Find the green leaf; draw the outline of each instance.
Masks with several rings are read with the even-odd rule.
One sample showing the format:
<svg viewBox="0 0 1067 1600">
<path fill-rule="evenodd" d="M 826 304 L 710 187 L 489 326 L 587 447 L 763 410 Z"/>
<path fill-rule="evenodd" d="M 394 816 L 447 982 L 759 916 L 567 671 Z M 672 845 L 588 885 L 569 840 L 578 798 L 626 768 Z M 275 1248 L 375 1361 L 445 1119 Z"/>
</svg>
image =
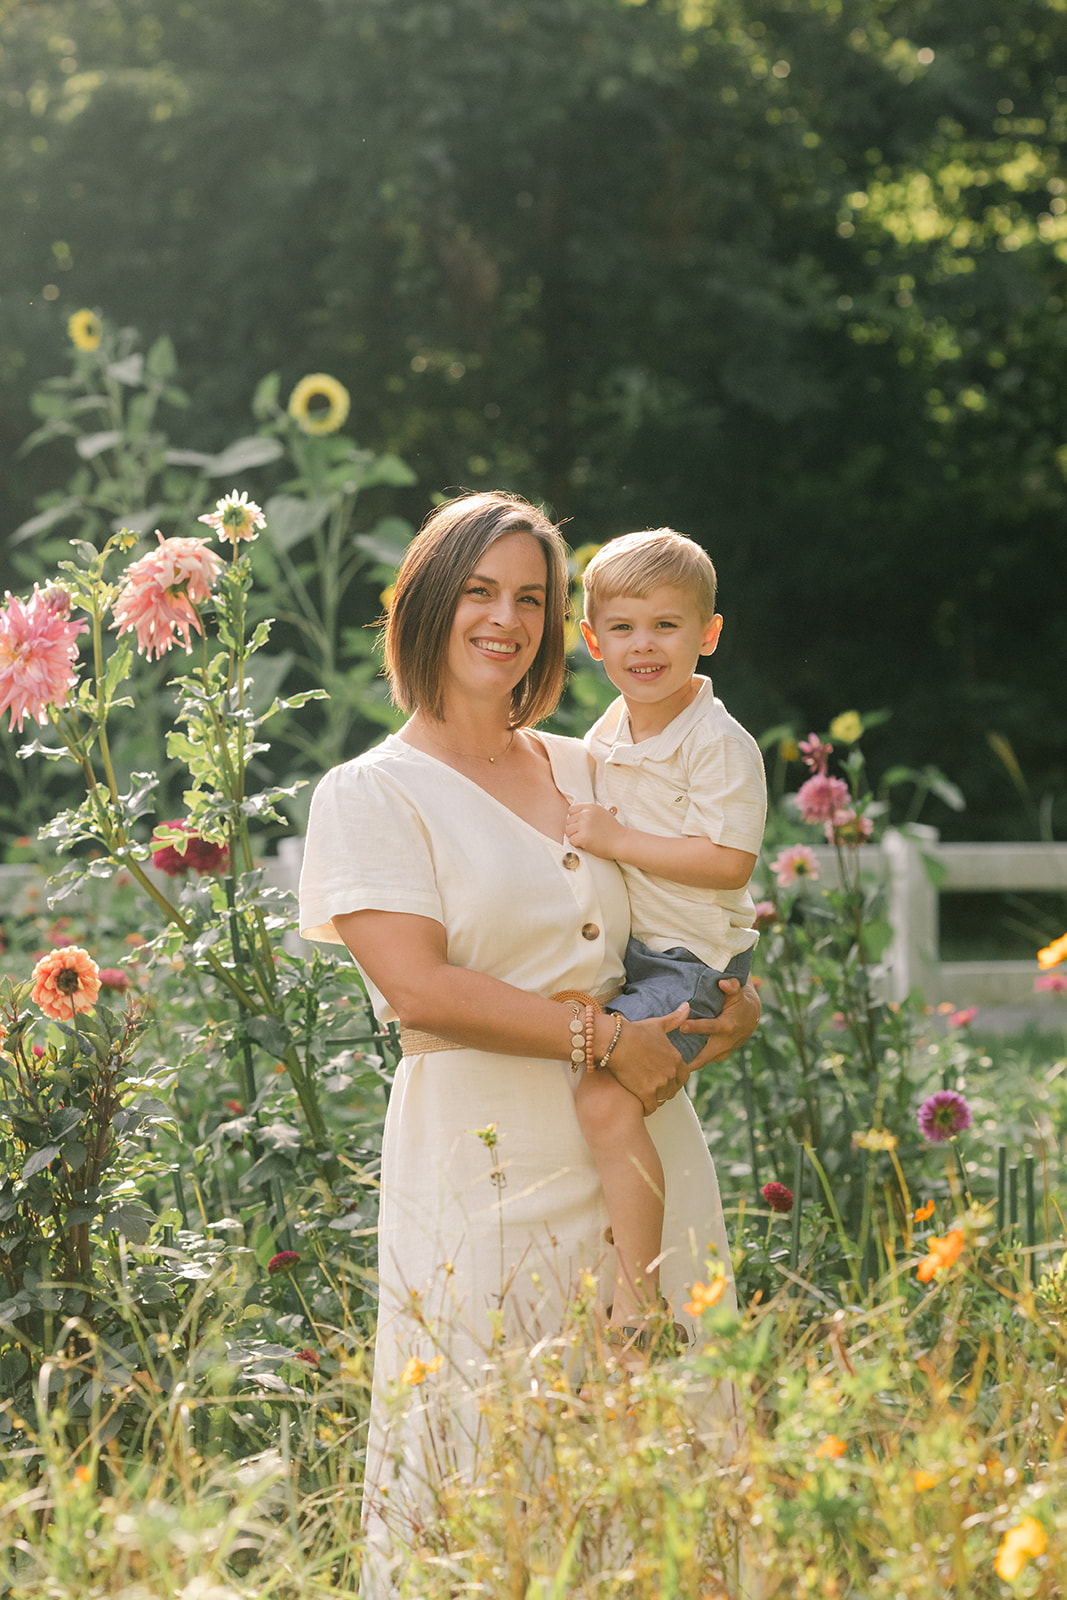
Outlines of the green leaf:
<svg viewBox="0 0 1067 1600">
<path fill-rule="evenodd" d="M 22 1174 L 25 1181 L 46 1170 L 59 1153 L 60 1147 L 58 1143 L 53 1143 L 45 1146 L 32 1153 L 25 1161 Z"/>
<path fill-rule="evenodd" d="M 148 375 L 159 382 L 163 382 L 173 376 L 177 369 L 177 363 L 173 343 L 167 335 L 161 335 L 150 347 L 145 364 Z"/>
<path fill-rule="evenodd" d="M 369 555 L 393 569 L 399 565 L 414 534 L 411 524 L 399 517 L 388 517 L 380 520 L 370 533 L 355 536 L 352 543 Z"/>
<path fill-rule="evenodd" d="M 154 1214 L 149 1208 L 137 1201 L 125 1201 L 105 1212 L 102 1222 L 105 1229 L 111 1229 L 122 1234 L 135 1244 L 147 1243 L 152 1226 L 156 1219 Z"/>
<path fill-rule="evenodd" d="M 272 1016 L 259 1016 L 249 1019 L 244 1025 L 248 1037 L 263 1048 L 267 1053 L 279 1058 L 283 1057 L 291 1042 L 291 1036 L 288 1030 L 280 1020 Z"/>
<path fill-rule="evenodd" d="M 8 543 L 13 544 L 20 543 L 45 532 L 83 509 L 83 501 L 79 498 L 70 498 L 41 512 L 18 526 L 9 536 Z"/>
<path fill-rule="evenodd" d="M 122 384 L 135 387 L 141 383 L 144 369 L 144 356 L 139 352 L 135 352 L 126 358 L 110 364 L 106 370 L 109 377 Z"/>
<path fill-rule="evenodd" d="M 247 437 L 237 441 L 211 460 L 205 469 L 209 477 L 230 477 L 251 468 L 267 464 L 278 459 L 284 453 L 282 444 L 277 439 L 258 435 Z"/>
<path fill-rule="evenodd" d="M 112 448 L 122 441 L 123 436 L 121 430 L 107 430 L 86 435 L 78 439 L 75 447 L 78 455 L 84 460 L 91 460 L 106 450 Z"/>
<path fill-rule="evenodd" d="M 267 534 L 272 545 L 284 552 L 322 525 L 329 513 L 332 503 L 331 498 L 326 496 L 306 498 L 287 495 L 271 496 L 264 506 L 264 513 L 267 519 Z"/>
</svg>

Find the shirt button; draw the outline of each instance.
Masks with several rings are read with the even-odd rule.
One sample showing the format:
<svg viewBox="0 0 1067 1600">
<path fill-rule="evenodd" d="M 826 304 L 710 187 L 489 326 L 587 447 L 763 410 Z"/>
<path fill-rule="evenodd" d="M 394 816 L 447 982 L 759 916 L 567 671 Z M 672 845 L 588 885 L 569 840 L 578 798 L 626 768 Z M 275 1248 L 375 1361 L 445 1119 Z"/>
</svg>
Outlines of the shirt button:
<svg viewBox="0 0 1067 1600">
<path fill-rule="evenodd" d="M 580 858 L 575 852 L 567 852 L 562 859 L 562 863 L 567 870 L 576 870 L 580 865 Z"/>
<path fill-rule="evenodd" d="M 590 941 L 597 939 L 600 935 L 600 931 L 597 925 L 591 922 L 586 924 L 581 928 L 582 937 Z"/>
</svg>

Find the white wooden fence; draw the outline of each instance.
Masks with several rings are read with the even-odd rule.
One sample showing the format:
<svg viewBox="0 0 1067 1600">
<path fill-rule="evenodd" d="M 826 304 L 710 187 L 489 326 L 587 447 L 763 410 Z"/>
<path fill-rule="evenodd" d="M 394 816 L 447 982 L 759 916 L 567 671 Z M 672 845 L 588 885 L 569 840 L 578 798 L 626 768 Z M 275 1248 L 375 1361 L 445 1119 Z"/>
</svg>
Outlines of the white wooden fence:
<svg viewBox="0 0 1067 1600">
<path fill-rule="evenodd" d="M 939 950 L 938 899 L 941 891 L 1063 891 L 1067 908 L 1067 844 L 1015 843 L 941 843 L 936 829 L 917 825 L 906 831 L 889 830 L 880 845 L 861 847 L 864 875 L 886 880 L 892 939 L 883 969 L 886 999 L 903 1000 L 912 989 L 920 989 L 928 1002 L 950 1001 L 959 1006 L 1007 1007 L 1025 1006 L 1057 1018 L 1067 1018 L 1067 995 L 1034 994 L 1033 983 L 1038 971 L 1036 960 L 942 962 Z M 34 867 L 0 867 L 0 915 L 17 911 L 27 889 L 36 884 L 43 900 L 44 879 Z M 265 862 L 272 885 L 296 893 L 302 854 L 301 838 L 280 839 L 277 856 Z M 826 846 L 815 849 L 823 884 L 837 880 L 837 852 Z M 923 857 L 930 858 L 940 868 L 941 883 L 936 888 Z M 293 933 L 286 939 L 292 948 L 306 950 L 310 947 Z"/>
</svg>

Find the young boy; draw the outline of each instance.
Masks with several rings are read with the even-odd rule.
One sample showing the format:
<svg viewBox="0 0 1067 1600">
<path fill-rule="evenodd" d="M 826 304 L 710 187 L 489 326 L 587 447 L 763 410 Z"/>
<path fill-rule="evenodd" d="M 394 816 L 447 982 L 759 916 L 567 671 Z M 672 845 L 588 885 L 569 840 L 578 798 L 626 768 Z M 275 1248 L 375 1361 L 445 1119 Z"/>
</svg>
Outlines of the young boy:
<svg viewBox="0 0 1067 1600">
<path fill-rule="evenodd" d="M 748 885 L 760 847 L 766 814 L 766 787 L 761 753 L 755 741 L 714 696 L 711 681 L 693 671 L 700 656 L 714 653 L 723 621 L 715 611 L 716 575 L 712 561 L 698 545 L 668 528 L 621 536 L 600 549 L 585 572 L 585 618 L 580 625 L 587 645 L 621 695 L 589 732 L 585 741 L 596 761 L 596 803 L 572 805 L 565 829 L 572 845 L 620 863 L 630 897 L 633 934 L 626 953 L 627 986 L 607 1008 L 633 1020 L 666 1015 L 688 1001 L 690 1017 L 714 1017 L 723 1005 L 720 977 L 747 978 L 756 935 Z M 606 1071 L 585 1074 L 577 1090 L 577 1114 L 602 1180 L 618 1262 L 611 1323 L 641 1330 L 656 1322 L 664 1200 L 664 1171 L 638 1099 Z M 674 1031 L 670 1039 L 688 1062 L 704 1047 L 705 1036 Z"/>
</svg>

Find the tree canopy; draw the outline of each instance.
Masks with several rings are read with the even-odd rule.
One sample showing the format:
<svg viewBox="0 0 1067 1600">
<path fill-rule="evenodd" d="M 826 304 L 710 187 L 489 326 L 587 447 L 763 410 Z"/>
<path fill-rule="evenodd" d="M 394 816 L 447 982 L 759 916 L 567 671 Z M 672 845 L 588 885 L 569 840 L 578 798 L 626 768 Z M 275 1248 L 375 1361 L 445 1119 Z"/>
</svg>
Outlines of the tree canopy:
<svg viewBox="0 0 1067 1600">
<path fill-rule="evenodd" d="M 751 726 L 821 726 L 846 707 L 893 710 L 879 737 L 886 761 L 935 762 L 966 789 L 971 811 L 955 826 L 976 837 L 1064 826 L 1067 720 L 1049 671 L 1063 636 L 1067 435 L 1063 383 L 1067 186 L 1060 157 L 1067 114 L 1067 0 L 888 0 L 226 0 L 8 0 L 0 6 L 0 201 L 6 232 L 0 307 L 0 442 L 9 461 L 27 430 L 29 390 L 61 361 L 67 316 L 82 305 L 175 342 L 192 405 L 171 431 L 190 447 L 217 448 L 265 371 L 334 373 L 351 390 L 356 437 L 405 458 L 419 478 L 405 508 L 414 521 L 448 487 L 506 486 L 545 500 L 577 545 L 635 527 L 670 524 L 699 539 L 716 559 L 727 623 L 716 678 L 731 709 Z M 9 466 L 2 516 L 8 533 L 68 468 L 60 445 Z M 1003 755 L 1012 750 L 1030 780 L 1033 811 L 1025 816 Z"/>
</svg>

